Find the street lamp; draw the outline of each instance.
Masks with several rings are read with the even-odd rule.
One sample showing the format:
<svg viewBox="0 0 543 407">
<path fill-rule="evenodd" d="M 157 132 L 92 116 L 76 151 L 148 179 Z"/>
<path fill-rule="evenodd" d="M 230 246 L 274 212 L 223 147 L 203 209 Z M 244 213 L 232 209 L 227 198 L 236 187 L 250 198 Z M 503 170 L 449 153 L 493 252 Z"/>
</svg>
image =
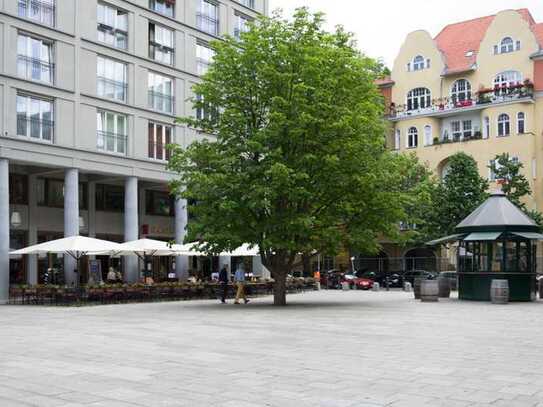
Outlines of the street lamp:
<svg viewBox="0 0 543 407">
<path fill-rule="evenodd" d="M 19 211 L 13 211 L 11 216 L 10 221 L 11 225 L 15 228 L 18 228 L 22 223 L 22 217 Z"/>
<path fill-rule="evenodd" d="M 354 256 L 350 258 L 351 262 L 352 271 L 353 275 L 355 272 L 354 263 L 355 257 Z"/>
</svg>

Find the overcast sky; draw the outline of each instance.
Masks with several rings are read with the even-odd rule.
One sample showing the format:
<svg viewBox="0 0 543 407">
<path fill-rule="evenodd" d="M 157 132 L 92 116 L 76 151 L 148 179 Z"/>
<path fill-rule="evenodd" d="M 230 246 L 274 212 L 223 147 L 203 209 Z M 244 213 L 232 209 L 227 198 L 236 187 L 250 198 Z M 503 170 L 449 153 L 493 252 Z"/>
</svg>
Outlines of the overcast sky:
<svg viewBox="0 0 543 407">
<path fill-rule="evenodd" d="M 270 0 L 271 6 L 270 11 L 282 7 L 288 17 L 296 7 L 307 6 L 314 11 L 321 11 L 326 14 L 329 29 L 340 23 L 349 31 L 355 33 L 359 48 L 369 56 L 382 58 L 390 68 L 407 34 L 412 31 L 419 29 L 425 29 L 434 37 L 447 24 L 493 14 L 501 10 L 507 9 L 528 8 L 537 22 L 543 22 L 543 1 L 538 0 L 378 0 Z"/>
</svg>

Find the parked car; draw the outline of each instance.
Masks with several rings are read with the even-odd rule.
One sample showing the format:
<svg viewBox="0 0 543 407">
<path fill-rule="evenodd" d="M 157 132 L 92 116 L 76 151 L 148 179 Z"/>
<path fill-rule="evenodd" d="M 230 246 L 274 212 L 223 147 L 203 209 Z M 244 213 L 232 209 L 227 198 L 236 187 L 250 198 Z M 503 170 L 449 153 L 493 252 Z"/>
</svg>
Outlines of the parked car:
<svg viewBox="0 0 543 407">
<path fill-rule="evenodd" d="M 357 277 L 353 280 L 354 282 L 354 288 L 357 289 L 364 290 L 368 290 L 372 288 L 374 282 L 372 279 L 361 277 Z"/>
<path fill-rule="evenodd" d="M 406 282 L 410 282 L 413 286 L 414 282 L 414 278 L 432 279 L 436 279 L 436 275 L 435 274 L 425 270 L 410 270 L 412 271 L 408 271 L 403 274 L 403 281 Z"/>
<path fill-rule="evenodd" d="M 448 272 L 443 272 L 439 273 L 439 277 L 449 279 L 450 283 L 450 288 L 455 291 L 458 290 L 458 276 L 456 272 L 454 271 L 446 271 Z"/>
<path fill-rule="evenodd" d="M 403 287 L 403 279 L 401 275 L 397 273 L 378 273 L 370 271 L 367 271 L 361 274 L 362 279 L 363 278 L 371 279 L 372 281 L 377 282 L 383 287 L 387 287 L 387 280 L 388 282 L 388 287 L 394 288 L 395 287 Z"/>
</svg>

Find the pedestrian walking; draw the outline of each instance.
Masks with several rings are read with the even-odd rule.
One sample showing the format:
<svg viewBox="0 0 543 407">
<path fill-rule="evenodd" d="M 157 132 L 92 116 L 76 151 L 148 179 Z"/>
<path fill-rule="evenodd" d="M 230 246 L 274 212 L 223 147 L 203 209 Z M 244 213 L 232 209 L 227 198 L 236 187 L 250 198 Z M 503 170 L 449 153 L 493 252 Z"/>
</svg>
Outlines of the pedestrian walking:
<svg viewBox="0 0 543 407">
<path fill-rule="evenodd" d="M 236 270 L 234 279 L 237 286 L 237 291 L 235 300 L 234 304 L 240 304 L 239 301 L 242 297 L 246 305 L 249 301 L 246 296 L 245 289 L 245 271 L 243 263 L 240 263 Z"/>
<path fill-rule="evenodd" d="M 218 280 L 220 285 L 221 299 L 221 303 L 226 303 L 226 299 L 228 292 L 228 285 L 229 281 L 228 276 L 228 265 L 224 265 L 220 271 L 219 273 Z"/>
</svg>

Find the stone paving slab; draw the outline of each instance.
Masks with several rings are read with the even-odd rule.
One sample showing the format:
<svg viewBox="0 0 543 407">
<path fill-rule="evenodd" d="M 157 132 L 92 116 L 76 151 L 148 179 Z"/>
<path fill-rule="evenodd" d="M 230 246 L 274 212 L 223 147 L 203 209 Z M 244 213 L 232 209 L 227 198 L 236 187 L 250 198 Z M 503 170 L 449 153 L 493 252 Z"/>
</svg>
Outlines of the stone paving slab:
<svg viewBox="0 0 543 407">
<path fill-rule="evenodd" d="M 412 299 L 412 294 L 402 292 L 320 291 L 288 297 L 290 306 L 283 309 L 272 307 L 270 297 L 256 299 L 246 306 L 223 305 L 208 301 L 113 305 L 78 308 L 18 306 L 0 306 L 0 407 L 79 407 L 185 407 L 291 407 L 543 407 L 543 302 L 501 305 L 445 300 L 438 303 L 421 303 Z"/>
</svg>

